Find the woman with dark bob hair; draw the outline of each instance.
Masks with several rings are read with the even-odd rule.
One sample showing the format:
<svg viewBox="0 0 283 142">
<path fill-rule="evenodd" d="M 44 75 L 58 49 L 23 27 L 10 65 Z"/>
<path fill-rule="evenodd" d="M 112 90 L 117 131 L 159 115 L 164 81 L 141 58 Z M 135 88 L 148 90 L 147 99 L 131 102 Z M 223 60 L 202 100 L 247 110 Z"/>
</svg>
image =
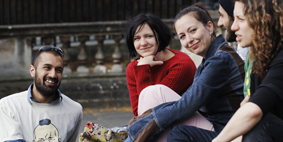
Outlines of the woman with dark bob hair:
<svg viewBox="0 0 283 142">
<path fill-rule="evenodd" d="M 196 66 L 189 56 L 184 53 L 177 50 L 165 48 L 170 44 L 172 35 L 169 28 L 155 15 L 147 13 L 143 13 L 138 15 L 129 22 L 129 25 L 126 31 L 126 41 L 130 57 L 135 59 L 127 66 L 127 81 L 133 114 L 137 116 L 141 114 L 148 109 L 165 102 L 179 99 L 182 94 L 189 88 L 193 81 L 193 77 L 196 70 Z M 147 96 L 145 88 L 156 85 L 158 84 L 162 84 L 175 91 L 178 95 L 164 96 Z"/>
<path fill-rule="evenodd" d="M 138 56 L 140 56 L 136 49 L 135 50 L 134 39 L 135 34 L 141 30 L 145 25 L 146 24 L 149 26 L 153 33 L 155 40 L 158 45 L 158 47 L 157 52 L 162 51 L 164 51 L 171 41 L 172 35 L 168 26 L 164 23 L 156 16 L 152 14 L 148 13 L 142 13 L 138 15 L 135 18 L 130 21 L 130 24 L 126 31 L 126 41 L 129 52 L 129 54 L 130 58 L 134 58 Z"/>
<path fill-rule="evenodd" d="M 244 98 L 243 93 L 244 63 L 240 57 L 232 47 L 231 48 L 222 35 L 216 35 L 213 21 L 206 9 L 201 4 L 194 4 L 193 6 L 187 7 L 180 11 L 175 18 L 174 26 L 181 43 L 185 48 L 195 54 L 204 57 L 195 74 L 193 83 L 187 91 L 182 96 L 179 100 L 161 104 L 146 111 L 141 115 L 133 118 L 129 123 L 127 130 L 130 139 L 135 142 L 141 142 L 145 141 L 152 142 L 162 136 L 161 132 L 171 129 L 173 130 L 181 127 L 178 126 L 191 127 L 202 130 L 212 132 L 220 132 L 224 127 L 237 109 L 240 107 L 240 103 Z M 201 117 L 208 121 L 212 128 L 204 127 L 200 125 L 180 125 L 180 122 L 187 120 L 194 120 L 196 114 L 202 114 Z M 160 85 L 147 92 L 149 96 L 157 92 L 161 92 L 162 95 L 171 95 L 175 92 Z M 191 138 L 177 137 L 172 136 L 174 138 L 166 141 L 178 141 L 180 140 L 189 141 Z M 178 84 L 183 84 L 182 82 L 178 82 Z"/>
</svg>

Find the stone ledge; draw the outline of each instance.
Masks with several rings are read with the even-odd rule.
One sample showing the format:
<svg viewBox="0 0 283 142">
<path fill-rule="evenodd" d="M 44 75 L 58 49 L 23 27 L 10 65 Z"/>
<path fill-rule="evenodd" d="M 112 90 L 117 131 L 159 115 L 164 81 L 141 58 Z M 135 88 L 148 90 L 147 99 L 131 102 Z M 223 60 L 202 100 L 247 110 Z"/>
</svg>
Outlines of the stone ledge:
<svg viewBox="0 0 283 142">
<path fill-rule="evenodd" d="M 75 74 L 69 75 L 64 77 L 59 88 L 61 92 L 77 102 L 81 103 L 83 107 L 105 108 L 122 107 L 129 107 L 130 105 L 129 93 L 128 91 L 126 77 L 125 73 L 110 73 L 108 74 L 79 74 L 81 75 Z M 12 80 L 12 79 L 0 82 L 0 99 L 11 94 L 27 90 L 30 84 L 31 84 L 33 80 L 30 76 L 30 78 L 23 79 L 15 78 L 19 80 Z"/>
<path fill-rule="evenodd" d="M 126 73 L 124 72 L 120 72 L 122 73 L 80 73 L 68 74 L 64 74 L 62 80 L 62 81 L 66 79 L 79 78 L 109 78 L 122 77 L 126 77 Z M 31 76 L 27 75 L 28 76 L 14 77 L 1 77 L 0 79 L 0 83 L 14 82 L 17 81 L 31 81 L 32 83 L 33 79 Z"/>
</svg>

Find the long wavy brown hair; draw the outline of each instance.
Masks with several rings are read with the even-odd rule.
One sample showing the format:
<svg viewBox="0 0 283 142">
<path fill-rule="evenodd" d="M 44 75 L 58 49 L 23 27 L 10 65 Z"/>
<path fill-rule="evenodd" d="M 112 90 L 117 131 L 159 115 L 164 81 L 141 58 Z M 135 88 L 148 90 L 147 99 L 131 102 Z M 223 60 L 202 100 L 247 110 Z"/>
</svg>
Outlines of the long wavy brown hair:
<svg viewBox="0 0 283 142">
<path fill-rule="evenodd" d="M 244 3 L 244 7 L 243 12 L 246 17 L 248 23 L 250 27 L 254 30 L 253 37 L 253 44 L 249 56 L 249 61 L 251 62 L 253 60 L 252 72 L 258 76 L 264 78 L 267 70 L 270 64 L 274 58 L 283 47 L 283 4 L 282 0 L 234 0 L 239 1 Z"/>
</svg>

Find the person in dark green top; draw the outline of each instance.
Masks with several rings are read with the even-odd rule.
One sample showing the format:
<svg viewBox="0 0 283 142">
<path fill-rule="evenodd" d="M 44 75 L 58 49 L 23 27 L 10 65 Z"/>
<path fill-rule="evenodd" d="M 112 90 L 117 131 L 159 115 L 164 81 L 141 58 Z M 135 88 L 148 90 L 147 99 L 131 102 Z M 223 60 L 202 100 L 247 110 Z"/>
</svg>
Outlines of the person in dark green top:
<svg viewBox="0 0 283 142">
<path fill-rule="evenodd" d="M 251 80 L 250 79 L 250 75 L 252 71 L 252 64 L 253 60 L 249 60 L 249 53 L 251 52 L 248 52 L 246 58 L 244 69 L 245 69 L 245 77 L 244 84 L 244 88 L 243 90 L 245 98 L 247 96 L 251 97 L 249 96 L 251 95 L 250 88 L 250 84 Z"/>
</svg>

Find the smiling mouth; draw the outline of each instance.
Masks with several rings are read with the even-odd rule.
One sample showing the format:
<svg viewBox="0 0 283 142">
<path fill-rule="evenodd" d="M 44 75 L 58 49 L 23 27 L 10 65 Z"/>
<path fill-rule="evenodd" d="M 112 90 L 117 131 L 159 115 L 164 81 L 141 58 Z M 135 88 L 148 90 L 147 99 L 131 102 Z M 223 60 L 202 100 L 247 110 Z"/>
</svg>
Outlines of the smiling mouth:
<svg viewBox="0 0 283 142">
<path fill-rule="evenodd" d="M 46 80 L 48 83 L 53 84 L 56 82 L 50 80 Z"/>
<path fill-rule="evenodd" d="M 190 48 L 195 49 L 198 45 L 199 42 L 196 43 L 191 46 L 190 47 Z"/>
<path fill-rule="evenodd" d="M 151 48 L 149 47 L 145 47 L 147 48 L 143 48 L 140 50 L 147 50 Z"/>
<path fill-rule="evenodd" d="M 57 82 L 57 79 L 53 79 L 49 77 L 48 77 L 46 78 L 45 79 L 46 85 L 51 86 L 55 86 Z"/>
</svg>

